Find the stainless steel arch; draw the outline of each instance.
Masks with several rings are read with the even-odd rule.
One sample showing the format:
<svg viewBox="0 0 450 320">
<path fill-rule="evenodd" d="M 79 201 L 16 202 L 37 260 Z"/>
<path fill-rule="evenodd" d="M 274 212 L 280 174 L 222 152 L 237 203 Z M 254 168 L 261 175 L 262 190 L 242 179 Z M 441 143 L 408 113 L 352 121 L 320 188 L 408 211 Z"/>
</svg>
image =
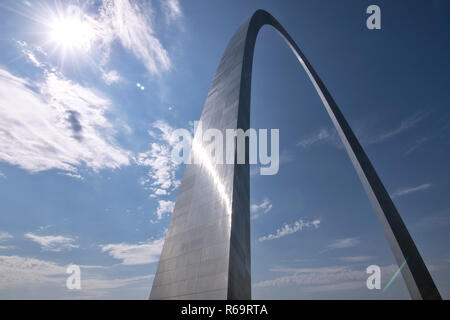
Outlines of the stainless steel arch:
<svg viewBox="0 0 450 320">
<path fill-rule="evenodd" d="M 196 130 L 191 155 L 201 160 L 201 164 L 187 164 L 150 295 L 150 299 L 251 299 L 250 265 L 249 165 L 215 165 L 205 151 L 200 130 Z M 263 25 L 270 25 L 278 31 L 287 42 L 308 75 L 321 99 L 338 133 L 355 168 L 385 233 L 398 264 L 407 263 L 401 271 L 412 299 L 440 299 L 440 295 L 411 237 L 396 208 L 364 151 L 334 100 L 321 80 L 295 42 L 277 20 L 266 11 L 258 10 L 239 28 L 230 41 L 221 60 L 203 110 L 201 118 L 203 129 L 215 128 L 220 130 L 242 128 L 245 132 L 250 126 L 250 97 L 253 53 L 258 32 Z"/>
</svg>

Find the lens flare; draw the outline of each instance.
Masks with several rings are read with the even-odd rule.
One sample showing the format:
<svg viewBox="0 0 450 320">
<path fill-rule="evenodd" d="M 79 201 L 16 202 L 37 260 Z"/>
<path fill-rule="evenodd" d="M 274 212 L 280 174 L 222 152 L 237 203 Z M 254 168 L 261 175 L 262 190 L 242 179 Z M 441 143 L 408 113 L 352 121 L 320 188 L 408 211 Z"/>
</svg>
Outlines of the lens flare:
<svg viewBox="0 0 450 320">
<path fill-rule="evenodd" d="M 50 24 L 50 41 L 64 50 L 79 51 L 89 51 L 96 31 L 94 29 L 78 7 L 72 6 L 68 8 L 64 14 L 55 17 Z"/>
</svg>

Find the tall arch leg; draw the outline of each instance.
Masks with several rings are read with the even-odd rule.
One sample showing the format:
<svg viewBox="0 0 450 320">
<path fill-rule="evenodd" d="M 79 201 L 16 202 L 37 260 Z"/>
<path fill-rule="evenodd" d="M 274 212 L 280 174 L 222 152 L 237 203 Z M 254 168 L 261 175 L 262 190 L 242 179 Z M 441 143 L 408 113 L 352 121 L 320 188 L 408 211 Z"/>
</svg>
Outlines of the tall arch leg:
<svg viewBox="0 0 450 320">
<path fill-rule="evenodd" d="M 197 130 L 194 140 L 191 154 L 201 160 L 201 164 L 187 164 L 182 181 L 151 292 L 150 299 L 251 299 L 250 251 L 250 230 L 249 165 L 216 165 L 206 154 L 202 139 Z M 250 99 L 253 53 L 257 35 L 262 25 L 269 25 L 276 29 L 288 43 L 312 82 L 324 105 L 338 133 L 355 168 L 384 231 L 398 264 L 406 263 L 402 273 L 412 299 L 440 299 L 439 293 L 411 237 L 396 208 L 364 151 L 334 100 L 321 80 L 297 45 L 278 21 L 265 11 L 259 10 L 239 28 L 230 41 L 218 67 L 201 116 L 203 129 L 213 128 L 221 130 L 241 128 L 245 131 L 250 127 Z"/>
</svg>

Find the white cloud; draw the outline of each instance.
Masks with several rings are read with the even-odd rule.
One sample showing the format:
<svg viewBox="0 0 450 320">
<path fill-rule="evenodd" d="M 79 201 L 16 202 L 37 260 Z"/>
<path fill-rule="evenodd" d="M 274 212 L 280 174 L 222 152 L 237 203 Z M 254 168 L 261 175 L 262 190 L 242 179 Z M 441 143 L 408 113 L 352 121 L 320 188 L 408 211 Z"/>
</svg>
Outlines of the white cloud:
<svg viewBox="0 0 450 320">
<path fill-rule="evenodd" d="M 277 239 L 297 232 L 302 230 L 306 228 L 313 228 L 317 229 L 318 228 L 320 224 L 320 220 L 306 221 L 304 221 L 300 219 L 301 220 L 295 221 L 292 225 L 286 224 L 280 229 L 276 229 L 278 230 L 273 234 L 271 234 L 259 238 L 258 241 L 262 242 L 263 241 Z"/>
<path fill-rule="evenodd" d="M 262 215 L 260 214 L 264 214 L 267 213 L 271 210 L 273 206 L 269 199 L 266 196 L 261 203 L 257 204 L 252 204 L 250 208 L 251 213 L 251 217 L 252 219 L 256 219 Z"/>
<path fill-rule="evenodd" d="M 28 50 L 24 49 L 23 52 L 33 64 L 37 67 L 41 67 L 42 65 L 37 59 L 33 52 L 30 50 Z"/>
<path fill-rule="evenodd" d="M 155 75 L 170 70 L 171 62 L 168 53 L 157 36 L 154 26 L 160 16 L 165 17 L 166 23 L 179 19 L 182 15 L 182 10 L 177 0 L 169 0 L 162 4 L 160 12 L 155 13 L 151 2 L 146 2 L 135 0 L 102 0 L 100 1 L 90 1 L 81 8 L 73 4 L 65 4 L 53 9 L 49 8 L 39 16 L 34 17 L 43 25 L 43 30 L 47 30 L 49 38 L 53 40 L 46 42 L 45 49 L 55 51 L 60 48 L 63 56 L 67 54 L 89 54 L 90 61 L 94 61 L 97 66 L 106 78 L 105 82 L 118 80 L 113 74 L 103 73 L 103 67 L 109 62 L 112 49 L 117 43 L 134 55 L 143 64 L 150 74 Z M 70 20 L 77 21 L 77 26 L 82 30 L 78 36 L 78 50 L 65 50 L 57 38 L 65 35 L 60 35 L 55 39 L 55 21 L 63 21 Z M 19 40 L 18 44 L 22 46 L 22 52 L 36 67 L 42 67 L 46 64 L 41 62 L 36 57 L 35 51 Z M 41 51 L 46 54 L 41 48 L 37 47 Z"/>
<path fill-rule="evenodd" d="M 104 270 L 112 267 L 81 265 L 81 290 L 65 290 L 68 273 L 66 275 L 67 265 L 59 264 L 54 262 L 19 256 L 0 256 L 0 288 L 4 291 L 8 289 L 15 289 L 24 288 L 28 290 L 33 287 L 39 288 L 42 295 L 36 296 L 30 296 L 30 298 L 44 298 L 49 297 L 54 299 L 69 298 L 101 298 L 107 297 L 111 293 L 111 289 L 140 286 L 144 283 L 148 287 L 150 287 L 153 274 L 136 276 L 125 278 L 109 278 L 104 274 Z M 26 291 L 22 295 L 26 296 Z"/>
<path fill-rule="evenodd" d="M 280 155 L 279 163 L 282 164 L 288 163 L 293 161 L 295 160 L 295 156 L 293 152 L 289 150 L 282 150 L 281 154 Z"/>
<path fill-rule="evenodd" d="M 13 238 L 13 236 L 7 232 L 0 232 L 0 243 L 6 240 Z M 4 250 L 11 249 L 14 247 L 12 246 L 8 246 L 0 245 L 0 249 Z"/>
<path fill-rule="evenodd" d="M 66 278 L 66 273 L 65 275 L 66 268 L 57 264 L 32 258 L 27 258 L 16 256 L 0 256 L 0 287 L 3 291 L 8 288 L 33 284 L 38 285 L 44 283 L 56 283 L 61 282 L 62 286 L 66 281 L 60 278 Z"/>
<path fill-rule="evenodd" d="M 333 266 L 329 267 L 309 268 L 280 268 L 272 269 L 269 271 L 288 274 L 284 276 L 278 277 L 274 279 L 262 281 L 255 284 L 254 287 L 281 287 L 291 285 L 295 285 L 308 286 L 329 284 L 338 282 L 344 280 L 348 281 L 351 280 L 364 280 L 367 276 L 365 270 L 354 270 L 345 266 Z M 365 285 L 365 281 L 362 281 L 361 285 Z"/>
<path fill-rule="evenodd" d="M 376 257 L 370 256 L 351 256 L 347 257 L 339 257 L 338 260 L 345 262 L 352 263 L 356 263 L 368 261 L 372 260 Z"/>
<path fill-rule="evenodd" d="M 258 282 L 253 285 L 257 288 L 266 287 L 274 287 L 297 286 L 303 287 L 308 292 L 320 292 L 346 290 L 364 287 L 366 286 L 367 275 L 365 268 L 360 269 L 356 269 L 349 266 L 332 266 L 330 267 L 306 268 L 282 268 L 272 269 L 269 271 L 285 274 L 285 275 L 272 279 Z M 394 265 L 382 267 L 382 273 L 385 279 L 389 279 L 392 274 L 399 268 Z"/>
<path fill-rule="evenodd" d="M 2 172 L 0 170 L 0 179 L 6 179 L 6 175 Z"/>
<path fill-rule="evenodd" d="M 174 208 L 175 202 L 171 201 L 159 200 L 158 202 L 158 206 L 156 214 L 157 214 L 158 220 L 161 220 L 164 214 L 170 214 L 172 213 Z"/>
<path fill-rule="evenodd" d="M 416 114 L 416 115 L 411 116 L 404 119 L 401 122 L 398 126 L 391 130 L 383 133 L 377 136 L 369 138 L 365 138 L 359 139 L 366 145 L 377 144 L 383 142 L 400 134 L 410 129 L 423 120 L 424 116 Z M 330 144 L 338 148 L 342 148 L 343 145 L 336 130 L 334 128 L 330 129 L 322 128 L 314 134 L 299 141 L 296 145 L 305 149 L 306 149 L 318 143 L 325 142 Z"/>
<path fill-rule="evenodd" d="M 29 46 L 26 42 L 22 41 L 16 41 L 16 43 L 20 46 L 22 54 L 35 66 L 38 67 L 43 67 L 44 65 L 36 56 L 36 52 L 40 53 L 41 55 L 44 54 L 41 48 L 33 48 Z"/>
<path fill-rule="evenodd" d="M 153 124 L 154 128 L 158 129 L 158 133 L 151 131 L 148 133 L 158 141 L 153 143 L 151 143 L 149 151 L 137 154 L 136 163 L 142 166 L 149 167 L 147 177 L 143 179 L 141 183 L 148 188 L 152 192 L 150 196 L 154 197 L 162 195 L 168 195 L 179 186 L 180 182 L 176 177 L 176 171 L 179 165 L 176 162 L 172 161 L 171 153 L 173 148 L 177 142 L 176 137 L 172 136 L 173 128 L 164 121 L 158 121 Z"/>
<path fill-rule="evenodd" d="M 7 232 L 0 232 L 0 241 L 1 241 L 13 238 L 13 236 Z"/>
<path fill-rule="evenodd" d="M 95 170 L 106 168 L 116 168 L 129 164 L 129 153 L 117 146 L 112 137 L 114 132 L 113 125 L 105 118 L 105 112 L 111 105 L 110 101 L 93 90 L 84 87 L 65 79 L 61 76 L 54 73 L 45 72 L 45 80 L 41 82 L 33 82 L 13 75 L 4 69 L 0 68 L 0 160 L 10 163 L 32 172 L 37 172 L 52 169 L 58 169 L 75 173 L 76 167 L 83 164 Z"/>
<path fill-rule="evenodd" d="M 395 198 L 399 197 L 412 193 L 419 191 L 428 189 L 432 186 L 430 183 L 426 183 L 415 187 L 412 187 L 399 189 L 392 194 L 392 198 Z"/>
<path fill-rule="evenodd" d="M 82 291 L 89 290 L 94 291 L 108 289 L 108 290 L 113 289 L 126 287 L 131 285 L 135 286 L 144 284 L 148 289 L 151 285 L 150 280 L 154 278 L 153 273 L 148 275 L 139 276 L 124 278 L 98 278 L 100 277 L 94 278 L 93 277 L 86 279 L 82 278 Z M 108 293 L 106 292 L 99 292 L 100 296 Z"/>
<path fill-rule="evenodd" d="M 84 180 L 83 176 L 82 176 L 79 174 L 78 174 L 67 172 L 63 173 L 59 173 L 62 175 L 63 175 L 79 180 Z"/>
<path fill-rule="evenodd" d="M 102 77 L 106 84 L 109 85 L 120 82 L 122 79 L 118 72 L 116 70 L 112 70 L 107 72 L 105 71 L 102 72 Z"/>
<path fill-rule="evenodd" d="M 434 214 L 427 214 L 422 217 L 413 224 L 410 228 L 412 230 L 422 232 L 436 232 L 437 229 L 442 228 L 447 228 L 450 223 L 450 209 L 447 208 L 442 211 L 438 213 Z"/>
<path fill-rule="evenodd" d="M 137 1 L 121 0 L 104 0 L 100 9 L 100 16 L 96 24 L 97 34 L 102 43 L 104 49 L 105 58 L 108 59 L 112 43 L 116 40 L 119 40 L 123 47 L 132 52 L 136 57 L 142 61 L 148 71 L 152 74 L 157 74 L 170 69 L 171 63 L 167 52 L 159 40 L 156 36 L 152 26 L 151 15 L 151 7 L 145 7 Z"/>
<path fill-rule="evenodd" d="M 364 279 L 358 279 L 360 280 L 356 280 L 352 281 L 352 280 L 329 284 L 330 285 L 318 285 L 312 286 L 305 288 L 305 292 L 310 293 L 324 292 L 327 293 L 333 291 L 339 291 L 356 289 L 363 288 L 366 286 Z"/>
<path fill-rule="evenodd" d="M 25 233 L 25 237 L 39 244 L 43 251 L 52 251 L 57 252 L 65 250 L 70 250 L 73 248 L 78 248 L 79 246 L 72 243 L 76 240 L 69 237 L 65 237 L 60 235 L 56 236 L 51 235 L 47 236 L 39 236 L 32 233 Z"/>
<path fill-rule="evenodd" d="M 391 130 L 371 139 L 369 139 L 365 142 L 368 144 L 373 144 L 380 143 L 398 135 L 406 131 L 414 126 L 418 123 L 423 120 L 424 116 L 416 114 L 407 118 L 402 120 L 399 126 L 394 129 Z"/>
<path fill-rule="evenodd" d="M 297 145 L 298 146 L 305 148 L 307 148 L 316 143 L 329 139 L 331 136 L 331 135 L 326 129 L 322 128 L 320 131 L 313 135 L 298 142 Z"/>
<path fill-rule="evenodd" d="M 408 155 L 413 152 L 419 148 L 423 145 L 430 140 L 430 137 L 422 137 L 418 139 L 416 139 L 416 140 L 410 148 L 406 150 L 405 155 Z"/>
<path fill-rule="evenodd" d="M 178 0 L 160 0 L 160 3 L 162 7 L 162 9 L 165 15 L 167 23 L 178 20 L 182 17 L 182 12 L 180 4 Z"/>
<path fill-rule="evenodd" d="M 127 265 L 133 265 L 148 264 L 153 263 L 158 261 L 164 242 L 164 238 L 162 238 L 153 240 L 136 244 L 130 244 L 124 243 L 114 244 L 100 245 L 102 252 L 106 252 L 115 259 L 122 260 L 122 264 Z"/>
<path fill-rule="evenodd" d="M 358 238 L 345 238 L 343 239 L 338 239 L 334 241 L 329 245 L 328 244 L 328 249 L 340 249 L 358 246 L 360 242 Z"/>
</svg>

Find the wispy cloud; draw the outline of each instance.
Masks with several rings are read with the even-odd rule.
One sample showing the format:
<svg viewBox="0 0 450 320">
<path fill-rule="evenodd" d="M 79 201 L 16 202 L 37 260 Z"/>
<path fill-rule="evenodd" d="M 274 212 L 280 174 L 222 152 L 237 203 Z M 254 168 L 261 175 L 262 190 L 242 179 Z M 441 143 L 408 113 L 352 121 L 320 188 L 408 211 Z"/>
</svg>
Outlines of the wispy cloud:
<svg viewBox="0 0 450 320">
<path fill-rule="evenodd" d="M 83 176 L 82 176 L 79 174 L 68 172 L 62 172 L 64 173 L 60 173 L 60 175 L 64 175 L 78 180 L 84 180 Z"/>
<path fill-rule="evenodd" d="M 140 182 L 152 192 L 150 196 L 153 197 L 168 195 L 176 188 L 180 185 L 180 181 L 176 177 L 176 171 L 179 166 L 177 163 L 172 160 L 171 153 L 173 148 L 177 142 L 176 138 L 172 136 L 173 128 L 164 121 L 158 121 L 153 124 L 153 126 L 158 132 L 149 131 L 149 134 L 157 141 L 150 145 L 149 151 L 137 154 L 136 163 L 142 166 L 149 167 L 148 175 Z"/>
<path fill-rule="evenodd" d="M 171 22 L 179 20 L 183 15 L 182 12 L 180 4 L 178 0 L 160 0 L 160 3 L 163 11 L 166 18 L 166 22 L 170 24 Z"/>
<path fill-rule="evenodd" d="M 256 203 L 251 205 L 250 209 L 251 213 L 251 217 L 252 219 L 256 219 L 260 217 L 263 214 L 267 213 L 271 210 L 273 206 L 269 199 L 266 197 L 265 197 L 262 202 L 258 204 Z"/>
<path fill-rule="evenodd" d="M 342 257 L 336 258 L 340 261 L 350 263 L 356 263 L 369 261 L 374 259 L 376 257 L 370 256 L 350 256 L 346 257 Z"/>
<path fill-rule="evenodd" d="M 426 116 L 422 114 L 416 114 L 402 120 L 398 126 L 393 129 L 373 137 L 363 137 L 359 140 L 366 145 L 376 144 L 381 143 L 403 133 L 422 121 Z M 299 141 L 295 146 L 300 147 L 307 149 L 317 144 L 322 143 L 327 143 L 338 148 L 342 148 L 343 145 L 335 129 L 322 128 L 312 135 L 306 137 Z M 407 153 L 412 152 L 415 148 L 414 146 L 413 150 L 407 151 Z M 425 141 L 418 141 L 418 143 L 422 143 Z"/>
<path fill-rule="evenodd" d="M 161 3 L 159 13 L 151 2 L 144 2 L 136 0 L 101 0 L 99 1 L 90 1 L 81 8 L 73 3 L 69 4 L 64 3 L 53 9 L 49 7 L 36 16 L 36 12 L 33 13 L 34 19 L 43 25 L 44 30 L 54 28 L 51 22 L 63 18 L 76 19 L 81 26 L 87 30 L 82 39 L 81 47 L 84 48 L 77 53 L 87 55 L 92 66 L 100 70 L 107 83 L 119 79 L 108 72 L 102 70 L 108 64 L 113 48 L 119 44 L 139 60 L 151 75 L 158 75 L 171 69 L 171 61 L 167 51 L 162 44 L 156 31 L 159 17 L 164 17 L 167 26 L 172 22 L 180 19 L 183 15 L 181 7 L 177 0 L 167 0 Z M 38 59 L 35 50 L 29 46 L 23 45 L 21 51 L 37 68 L 47 65 Z M 53 45 L 52 51 L 58 48 L 58 43 L 46 43 L 44 50 L 48 50 L 48 46 Z M 41 51 L 45 54 L 42 48 L 36 47 Z M 25 42 L 18 42 L 20 46 Z M 63 50 L 62 55 L 68 53 Z"/>
<path fill-rule="evenodd" d="M 364 270 L 356 270 L 346 266 L 332 266 L 330 267 L 308 268 L 280 268 L 272 269 L 269 271 L 285 274 L 287 274 L 270 280 L 261 281 L 255 284 L 254 287 L 281 287 L 293 285 L 306 286 L 312 286 L 330 284 L 334 284 L 343 281 L 348 281 L 361 280 L 361 285 L 361 286 L 365 285 L 365 280 L 363 281 L 367 276 Z"/>
<path fill-rule="evenodd" d="M 434 213 L 427 213 L 425 214 L 411 226 L 411 229 L 418 232 L 436 232 L 437 229 L 446 228 L 450 225 L 450 208 L 446 208 L 440 212 Z"/>
<path fill-rule="evenodd" d="M 56 236 L 52 235 L 44 236 L 39 236 L 35 234 L 31 233 L 26 233 L 24 236 L 34 242 L 38 243 L 43 251 L 50 251 L 59 252 L 65 250 L 70 250 L 73 248 L 77 248 L 80 246 L 73 244 L 75 239 L 59 235 Z"/>
<path fill-rule="evenodd" d="M 358 238 L 346 238 L 342 239 L 339 239 L 335 240 L 330 244 L 328 245 L 328 249 L 342 249 L 352 247 L 354 247 L 360 244 L 360 242 Z"/>
<path fill-rule="evenodd" d="M 359 269 L 348 266 L 332 266 L 328 267 L 308 268 L 280 268 L 272 269 L 269 271 L 285 274 L 273 279 L 261 281 L 254 284 L 254 288 L 273 287 L 299 286 L 303 288 L 305 292 L 324 292 L 346 290 L 361 288 L 366 286 L 367 275 L 365 269 Z M 382 267 L 382 273 L 388 280 L 388 276 L 393 274 L 396 270 L 397 266 L 391 265 Z"/>
<path fill-rule="evenodd" d="M 65 288 L 66 281 L 68 274 L 66 275 L 67 265 L 34 258 L 18 256 L 0 256 L 0 286 L 1 290 L 26 288 L 28 290 L 32 287 L 38 288 L 42 293 L 41 297 L 47 298 L 48 297 L 60 299 L 61 297 L 74 298 L 107 298 L 111 293 L 111 289 L 123 288 L 132 286 L 137 287 L 144 282 L 147 287 L 149 287 L 154 276 L 150 274 L 134 276 L 125 278 L 109 277 L 104 272 L 104 270 L 111 267 L 98 266 L 80 265 L 82 275 L 81 290 L 76 292 L 68 290 L 61 291 L 61 288 Z"/>
<path fill-rule="evenodd" d="M 82 288 L 81 297 L 86 294 L 90 294 L 94 297 L 101 298 L 108 295 L 108 291 L 112 289 L 123 288 L 131 286 L 138 288 L 141 285 L 146 286 L 147 288 L 151 286 L 151 281 L 155 276 L 152 274 L 148 274 L 146 275 L 138 276 L 122 278 L 110 278 L 95 276 L 97 277 L 91 276 L 88 278 L 82 280 Z"/>
<path fill-rule="evenodd" d="M 160 200 L 158 202 L 158 207 L 156 213 L 158 220 L 161 220 L 165 214 L 170 214 L 172 213 L 174 208 L 175 202 L 172 201 Z"/>
<path fill-rule="evenodd" d="M 0 273 L 3 277 L 0 277 L 0 287 L 3 289 L 20 286 L 33 284 L 38 285 L 44 283 L 53 283 L 58 282 L 65 283 L 60 279 L 58 279 L 54 276 L 66 277 L 65 273 L 66 268 L 55 263 L 40 260 L 32 258 L 26 258 L 18 256 L 0 256 Z"/>
<path fill-rule="evenodd" d="M 164 237 L 159 239 L 152 240 L 136 244 L 121 243 L 117 244 L 109 244 L 100 246 L 102 251 L 107 253 L 115 259 L 122 260 L 122 264 L 127 265 L 133 265 L 148 264 L 153 263 L 158 261 L 162 248 L 164 241 Z"/>
<path fill-rule="evenodd" d="M 410 154 L 419 148 L 423 145 L 426 144 L 424 143 L 430 140 L 430 138 L 428 137 L 422 137 L 418 139 L 414 142 L 414 143 L 410 148 L 406 150 L 405 155 L 409 155 Z"/>
<path fill-rule="evenodd" d="M 427 183 L 414 187 L 402 188 L 397 190 L 392 194 L 392 198 L 396 198 L 412 193 L 428 189 L 433 185 L 431 183 Z"/>
<path fill-rule="evenodd" d="M 152 8 L 136 1 L 122 0 L 104 0 L 100 10 L 100 17 L 89 17 L 96 20 L 92 21 L 97 31 L 98 41 L 102 42 L 105 60 L 108 59 L 112 44 L 115 40 L 119 40 L 122 46 L 133 53 L 137 58 L 141 60 L 150 74 L 157 74 L 169 70 L 172 65 L 167 52 L 156 35 L 150 17 Z M 168 15 L 171 11 L 171 18 L 175 16 L 174 10 L 178 8 L 180 15 L 181 11 L 180 7 L 175 5 L 168 5 L 171 10 L 167 9 Z"/>
<path fill-rule="evenodd" d="M 299 141 L 296 145 L 303 148 L 308 148 L 317 143 L 325 141 L 330 140 L 332 139 L 332 135 L 327 129 L 323 128 L 318 131 L 318 132 L 311 136 L 305 138 Z"/>
<path fill-rule="evenodd" d="M 2 172 L 0 170 L 0 179 L 6 179 L 6 175 Z"/>
<path fill-rule="evenodd" d="M 400 124 L 395 128 L 372 138 L 366 139 L 364 140 L 365 144 L 375 144 L 383 142 L 404 132 L 413 127 L 424 119 L 425 116 L 421 114 L 416 114 L 414 115 L 406 118 L 402 120 Z"/>
<path fill-rule="evenodd" d="M 263 242 L 261 241 L 272 240 L 277 239 L 297 232 L 302 230 L 306 228 L 312 228 L 316 229 L 318 228 L 320 224 L 320 220 L 306 221 L 300 219 L 296 221 L 292 224 L 286 224 L 281 228 L 276 230 L 275 234 L 270 234 L 259 238 L 258 241 Z"/>
<path fill-rule="evenodd" d="M 7 232 L 0 232 L 0 241 L 1 241 L 13 238 L 13 236 Z"/>
<path fill-rule="evenodd" d="M 109 71 L 103 71 L 102 76 L 103 79 L 107 85 L 111 85 L 120 82 L 122 79 L 118 72 L 116 70 L 113 70 Z"/>
<path fill-rule="evenodd" d="M 36 56 L 36 51 L 38 51 L 38 49 L 32 48 L 25 42 L 23 41 L 17 41 L 17 44 L 20 46 L 22 54 L 27 57 L 28 61 L 32 63 L 35 67 L 43 67 L 43 63 L 41 63 Z"/>
<path fill-rule="evenodd" d="M 2 243 L 3 242 L 13 238 L 13 236 L 7 232 L 0 232 L 0 249 L 5 250 L 14 248 L 12 247 L 14 246 L 9 246 L 1 245 Z"/>
<path fill-rule="evenodd" d="M 81 86 L 66 79 L 56 73 L 46 72 L 44 82 L 33 82 L 13 75 L 4 69 L 0 68 L 0 160 L 10 163 L 32 172 L 37 172 L 52 169 L 57 169 L 75 173 L 78 166 L 83 164 L 95 170 L 106 168 L 116 168 L 129 164 L 129 152 L 122 149 L 114 143 L 112 136 L 114 132 L 113 126 L 105 116 L 105 111 L 112 105 L 110 101 L 95 91 Z"/>
</svg>

